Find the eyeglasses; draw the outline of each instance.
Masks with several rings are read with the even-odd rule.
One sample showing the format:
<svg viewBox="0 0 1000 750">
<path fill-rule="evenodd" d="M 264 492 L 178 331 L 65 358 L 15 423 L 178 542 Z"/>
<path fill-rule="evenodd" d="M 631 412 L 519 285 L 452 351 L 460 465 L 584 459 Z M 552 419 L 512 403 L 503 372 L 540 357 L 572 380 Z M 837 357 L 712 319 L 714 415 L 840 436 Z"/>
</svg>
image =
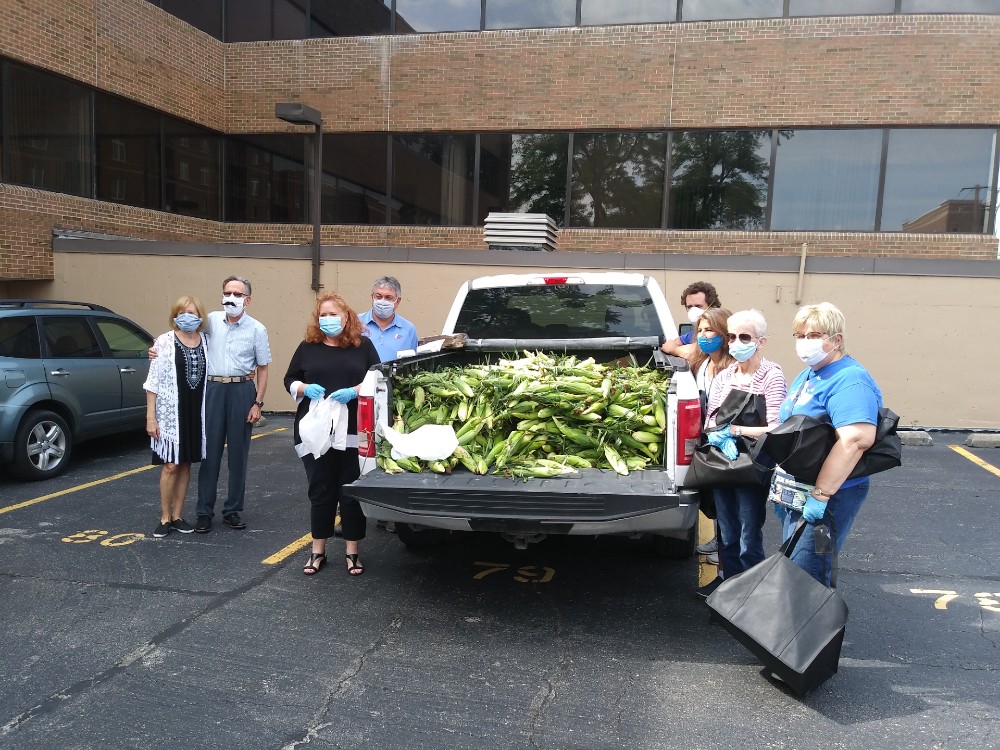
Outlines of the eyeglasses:
<svg viewBox="0 0 1000 750">
<path fill-rule="evenodd" d="M 238 298 L 243 298 L 248 295 L 243 294 L 245 293 L 235 292 L 224 292 L 224 296 L 232 296 Z"/>
<path fill-rule="evenodd" d="M 728 343 L 734 343 L 737 339 L 744 344 L 749 343 L 755 338 L 750 334 L 746 333 L 736 334 L 731 333 L 727 334 Z"/>
<path fill-rule="evenodd" d="M 809 340 L 821 340 L 829 338 L 829 336 L 825 334 L 818 332 L 810 332 L 805 334 L 799 333 L 793 333 L 793 339 L 798 340 L 806 339 Z"/>
</svg>

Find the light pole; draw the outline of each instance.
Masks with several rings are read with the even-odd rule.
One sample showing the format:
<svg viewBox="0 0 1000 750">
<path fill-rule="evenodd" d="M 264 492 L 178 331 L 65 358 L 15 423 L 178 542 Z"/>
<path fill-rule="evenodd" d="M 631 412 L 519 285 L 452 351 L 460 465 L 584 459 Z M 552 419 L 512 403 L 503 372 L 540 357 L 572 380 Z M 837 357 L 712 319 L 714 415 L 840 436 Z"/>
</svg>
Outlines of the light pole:
<svg viewBox="0 0 1000 750">
<path fill-rule="evenodd" d="M 310 211 L 313 227 L 312 250 L 312 290 L 318 292 L 320 288 L 321 240 L 321 186 L 322 164 L 322 115 L 317 109 L 301 103 L 275 103 L 275 118 L 297 125 L 313 125 L 315 130 L 312 136 L 313 142 L 312 174 L 310 182 Z"/>
</svg>

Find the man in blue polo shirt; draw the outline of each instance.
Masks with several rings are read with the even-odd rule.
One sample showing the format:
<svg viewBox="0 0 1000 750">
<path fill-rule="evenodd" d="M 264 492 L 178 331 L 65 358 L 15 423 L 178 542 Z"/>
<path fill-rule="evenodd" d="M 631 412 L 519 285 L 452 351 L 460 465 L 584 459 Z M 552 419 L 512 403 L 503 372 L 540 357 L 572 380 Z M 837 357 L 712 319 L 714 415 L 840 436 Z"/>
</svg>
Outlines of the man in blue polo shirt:
<svg viewBox="0 0 1000 750">
<path fill-rule="evenodd" d="M 708 309 L 722 306 L 714 285 L 704 281 L 697 281 L 686 287 L 681 294 L 680 299 L 688 314 L 688 319 L 694 326 L 693 330 L 674 339 L 666 341 L 660 349 L 665 353 L 683 357 L 689 356 L 695 343 L 698 318 Z"/>
<path fill-rule="evenodd" d="M 370 338 L 383 362 L 397 359 L 399 351 L 413 351 L 417 348 L 418 340 L 416 329 L 412 323 L 396 313 L 401 299 L 401 285 L 395 277 L 383 276 L 375 281 L 372 288 L 372 308 L 359 316 L 364 328 L 363 334 Z"/>
</svg>

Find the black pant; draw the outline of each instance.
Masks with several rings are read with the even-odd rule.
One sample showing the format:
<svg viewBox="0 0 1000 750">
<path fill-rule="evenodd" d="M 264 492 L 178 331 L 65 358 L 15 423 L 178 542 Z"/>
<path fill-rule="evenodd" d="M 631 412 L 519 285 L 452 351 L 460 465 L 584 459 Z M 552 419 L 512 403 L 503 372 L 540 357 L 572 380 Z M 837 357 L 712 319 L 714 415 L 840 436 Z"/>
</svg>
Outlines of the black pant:
<svg viewBox="0 0 1000 750">
<path fill-rule="evenodd" d="M 308 481 L 308 492 L 311 508 L 311 534 L 314 539 L 327 539 L 334 536 L 335 518 L 339 503 L 343 536 L 346 541 L 356 541 L 366 538 L 366 519 L 357 500 L 350 498 L 342 497 L 341 488 L 360 477 L 358 448 L 348 448 L 342 451 L 331 449 L 317 459 L 308 454 L 302 458 Z"/>
</svg>

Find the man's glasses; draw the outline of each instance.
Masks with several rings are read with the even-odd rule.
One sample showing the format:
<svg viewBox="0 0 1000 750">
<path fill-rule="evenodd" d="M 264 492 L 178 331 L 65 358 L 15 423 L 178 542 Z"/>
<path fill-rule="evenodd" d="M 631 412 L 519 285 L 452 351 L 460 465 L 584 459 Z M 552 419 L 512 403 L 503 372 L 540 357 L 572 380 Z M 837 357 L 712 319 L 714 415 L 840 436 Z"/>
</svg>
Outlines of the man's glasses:
<svg viewBox="0 0 1000 750">
<path fill-rule="evenodd" d="M 248 295 L 243 294 L 245 293 L 235 292 L 224 292 L 224 296 L 232 296 L 238 298 L 243 298 Z"/>
<path fill-rule="evenodd" d="M 746 333 L 736 334 L 731 333 L 727 334 L 728 343 L 734 343 L 737 339 L 744 344 L 749 343 L 753 340 L 753 335 Z"/>
<path fill-rule="evenodd" d="M 810 332 L 805 334 L 799 333 L 794 333 L 792 337 L 796 340 L 800 340 L 804 339 L 811 340 L 821 340 L 829 338 L 829 336 L 825 334 L 818 332 Z"/>
</svg>

